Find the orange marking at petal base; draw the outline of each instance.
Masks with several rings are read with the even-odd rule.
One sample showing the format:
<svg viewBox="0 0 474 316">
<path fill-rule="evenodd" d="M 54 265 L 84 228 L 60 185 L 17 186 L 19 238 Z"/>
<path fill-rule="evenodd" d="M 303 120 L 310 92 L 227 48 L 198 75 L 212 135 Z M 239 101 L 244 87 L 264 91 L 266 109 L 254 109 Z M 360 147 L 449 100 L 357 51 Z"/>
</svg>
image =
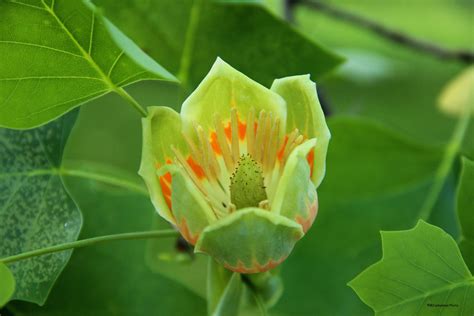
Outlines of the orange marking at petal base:
<svg viewBox="0 0 474 316">
<path fill-rule="evenodd" d="M 230 142 L 232 137 L 232 132 L 231 123 L 229 122 L 224 128 L 224 132 L 228 141 Z"/>
<path fill-rule="evenodd" d="M 170 188 L 171 182 L 171 175 L 172 174 L 168 173 L 163 176 L 159 177 L 159 180 L 164 199 L 165 199 L 165 201 L 170 210 L 172 209 L 171 196 L 171 186 Z M 165 178 L 167 178 L 168 175 L 170 179 L 169 181 Z"/>
<path fill-rule="evenodd" d="M 241 121 L 239 117 L 237 115 L 238 131 L 238 135 L 240 140 L 244 140 L 246 135 L 246 122 Z M 228 122 L 224 128 L 224 132 L 229 142 L 231 141 L 232 135 L 232 129 L 231 122 Z M 211 140 L 213 136 L 211 133 Z M 256 125 L 255 128 L 256 130 Z"/>
<path fill-rule="evenodd" d="M 233 266 L 226 262 L 223 262 L 224 267 L 230 270 L 235 272 L 247 274 L 264 272 L 274 268 L 283 262 L 287 257 L 288 256 L 285 256 L 277 260 L 273 260 L 271 259 L 266 263 L 262 265 L 257 262 L 256 260 L 253 262 L 251 267 L 246 267 L 244 263 L 240 260 L 237 263 L 237 265 Z"/>
<path fill-rule="evenodd" d="M 210 143 L 213 150 L 216 154 L 221 155 L 222 153 L 221 149 L 218 142 L 217 133 L 215 132 L 211 132 L 210 139 Z"/>
<path fill-rule="evenodd" d="M 182 236 L 186 239 L 187 242 L 193 245 L 195 245 L 199 237 L 199 234 L 196 234 L 196 236 L 193 236 L 190 231 L 185 218 L 182 218 L 182 219 L 178 227 Z"/>
<path fill-rule="evenodd" d="M 307 158 L 307 160 L 309 164 L 310 170 L 310 176 L 311 178 L 313 174 L 314 160 L 314 148 L 308 153 Z"/>
<path fill-rule="evenodd" d="M 299 215 L 295 217 L 295 221 L 299 223 L 302 227 L 305 234 L 306 233 L 312 225 L 316 217 L 318 210 L 318 201 L 317 197 L 316 197 L 312 204 L 309 207 L 309 215 L 306 219 Z"/>
<path fill-rule="evenodd" d="M 205 177 L 205 175 L 204 171 L 200 165 L 194 161 L 194 159 L 190 156 L 186 159 L 187 162 L 199 180 Z"/>
<path fill-rule="evenodd" d="M 240 119 L 238 119 L 238 132 L 239 138 L 240 140 L 244 140 L 246 135 L 246 123 L 240 121 Z"/>
<path fill-rule="evenodd" d="M 277 154 L 277 159 L 281 161 L 283 158 L 284 152 L 288 142 L 288 135 L 285 135 L 285 137 L 283 143 L 280 148 Z"/>
</svg>

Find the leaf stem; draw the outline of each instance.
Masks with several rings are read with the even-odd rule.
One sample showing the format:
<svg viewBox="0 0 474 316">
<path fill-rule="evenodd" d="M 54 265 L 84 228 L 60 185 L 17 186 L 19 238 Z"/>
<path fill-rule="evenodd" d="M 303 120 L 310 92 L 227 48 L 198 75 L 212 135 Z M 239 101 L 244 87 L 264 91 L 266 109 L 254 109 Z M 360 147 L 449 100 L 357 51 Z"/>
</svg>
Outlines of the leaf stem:
<svg viewBox="0 0 474 316">
<path fill-rule="evenodd" d="M 176 230 L 170 229 L 168 230 L 146 231 L 108 235 L 96 237 L 80 240 L 73 242 L 60 244 L 48 247 L 26 252 L 11 256 L 0 259 L 0 262 L 6 264 L 35 257 L 71 249 L 84 247 L 93 245 L 104 242 L 122 240 L 150 239 L 151 238 L 162 238 L 178 236 L 179 233 Z"/>
<path fill-rule="evenodd" d="M 420 212 L 420 218 L 427 221 L 434 206 L 437 201 L 447 177 L 448 176 L 454 161 L 461 147 L 465 135 L 468 128 L 471 115 L 471 110 L 466 106 L 466 110 L 462 113 L 457 122 L 450 140 L 446 148 L 441 162 L 435 174 L 434 182 L 426 199 L 425 200 Z"/>
<path fill-rule="evenodd" d="M 128 102 L 144 117 L 146 117 L 148 114 L 146 110 L 129 94 L 126 91 L 126 90 L 121 87 L 115 87 L 114 90 L 116 93 Z"/>
</svg>

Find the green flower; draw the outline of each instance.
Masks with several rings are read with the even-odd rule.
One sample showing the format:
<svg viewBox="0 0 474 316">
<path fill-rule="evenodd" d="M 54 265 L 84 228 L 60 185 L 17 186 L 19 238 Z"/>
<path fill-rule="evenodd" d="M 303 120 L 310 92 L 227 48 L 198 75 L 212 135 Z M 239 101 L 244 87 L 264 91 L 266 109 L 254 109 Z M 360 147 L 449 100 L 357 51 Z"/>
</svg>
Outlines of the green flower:
<svg viewBox="0 0 474 316">
<path fill-rule="evenodd" d="M 185 239 L 194 246 L 196 252 L 207 253 L 228 269 L 241 273 L 256 273 L 271 269 L 287 258 L 296 243 L 312 225 L 318 210 L 317 188 L 324 177 L 326 152 L 330 136 L 318 99 L 314 83 L 309 79 L 309 75 L 293 76 L 275 80 L 270 90 L 250 79 L 218 58 L 209 73 L 184 103 L 180 114 L 167 107 L 149 107 L 149 116 L 143 119 L 143 148 L 140 174 L 145 180 L 154 205 L 160 215 L 178 228 Z"/>
</svg>

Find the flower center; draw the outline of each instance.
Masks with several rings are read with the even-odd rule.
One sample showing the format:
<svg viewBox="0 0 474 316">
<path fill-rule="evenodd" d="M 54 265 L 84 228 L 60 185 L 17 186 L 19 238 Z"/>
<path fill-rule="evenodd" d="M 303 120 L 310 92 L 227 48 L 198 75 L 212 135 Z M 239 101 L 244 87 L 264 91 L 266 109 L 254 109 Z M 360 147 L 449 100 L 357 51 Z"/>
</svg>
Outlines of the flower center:
<svg viewBox="0 0 474 316">
<path fill-rule="evenodd" d="M 233 173 L 230 180 L 230 188 L 231 202 L 239 209 L 246 207 L 258 207 L 261 202 L 267 199 L 267 195 L 265 189 L 263 172 L 261 165 L 252 158 L 249 153 L 241 156 Z"/>
<path fill-rule="evenodd" d="M 272 113 L 261 111 L 257 117 L 252 109 L 244 120 L 240 119 L 235 108 L 231 112 L 229 121 L 223 122 L 216 114 L 214 128 L 206 131 L 201 125 L 195 124 L 196 137 L 184 136 L 189 148 L 189 155 L 185 156 L 180 151 L 173 147 L 176 162 L 181 165 L 197 187 L 204 195 L 214 211 L 217 219 L 244 207 L 255 206 L 268 209 L 271 205 L 285 163 L 293 149 L 304 141 L 304 137 L 297 129 L 282 137 L 279 118 L 273 117 Z"/>
</svg>

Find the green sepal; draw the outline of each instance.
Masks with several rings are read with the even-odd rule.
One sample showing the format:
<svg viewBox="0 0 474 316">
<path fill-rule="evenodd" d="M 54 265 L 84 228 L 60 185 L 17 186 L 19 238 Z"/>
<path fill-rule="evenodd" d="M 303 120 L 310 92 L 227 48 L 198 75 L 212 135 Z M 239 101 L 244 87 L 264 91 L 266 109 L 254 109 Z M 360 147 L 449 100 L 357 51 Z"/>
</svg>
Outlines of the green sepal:
<svg viewBox="0 0 474 316">
<path fill-rule="evenodd" d="M 278 302 L 282 295 L 284 290 L 283 285 L 283 281 L 280 275 L 278 270 L 275 274 L 275 272 L 278 268 L 266 272 L 248 275 L 245 277 L 249 279 L 253 287 L 253 291 L 257 292 L 262 299 L 264 304 L 265 304 L 266 308 L 271 308 Z M 247 304 L 254 309 L 259 307 L 255 306 L 254 297 L 250 290 L 246 298 Z"/>
<path fill-rule="evenodd" d="M 186 174 L 183 168 L 176 165 L 165 165 L 156 172 L 159 177 L 170 172 L 172 179 L 171 195 L 172 207 L 172 214 L 175 220 L 175 224 L 180 231 L 182 236 L 192 245 L 196 243 L 203 229 L 216 220 L 213 211 L 205 199 L 203 195 Z"/>
<path fill-rule="evenodd" d="M 13 295 L 15 291 L 15 280 L 12 273 L 6 265 L 0 262 L 0 308 L 4 306 L 10 300 Z"/>
<path fill-rule="evenodd" d="M 174 155 L 171 149 L 171 145 L 185 152 L 187 151 L 186 145 L 181 133 L 181 120 L 179 114 L 170 108 L 154 106 L 148 108 L 148 116 L 142 119 L 142 154 L 139 172 L 146 184 L 149 192 L 152 203 L 159 214 L 168 221 L 174 224 L 174 219 L 172 213 L 167 204 L 163 195 L 159 180 L 156 174 L 157 165 L 161 166 L 166 164 L 167 160 L 171 159 Z"/>
<path fill-rule="evenodd" d="M 286 217 L 300 224 L 305 232 L 310 228 L 317 214 L 318 208 L 318 202 L 316 190 L 314 185 L 310 180 L 310 168 L 306 158 L 308 154 L 317 144 L 316 139 L 311 139 L 296 147 L 290 155 L 284 168 L 283 173 L 279 181 L 277 189 L 272 205 L 272 213 L 278 214 Z"/>
<path fill-rule="evenodd" d="M 315 83 L 311 81 L 309 75 L 294 76 L 276 79 L 272 85 L 271 90 L 276 92 L 285 99 L 287 106 L 287 120 L 286 131 L 290 133 L 293 129 L 298 128 L 300 132 L 308 138 L 317 138 L 318 142 L 314 150 L 314 163 L 312 176 L 312 180 L 316 188 L 320 185 L 325 174 L 327 149 L 331 135 L 324 116 L 318 97 Z"/>
<path fill-rule="evenodd" d="M 208 314 L 214 316 L 235 316 L 239 315 L 241 298 L 243 291 L 243 286 L 241 278 L 239 274 L 230 272 L 217 263 L 214 259 L 209 258 L 208 275 L 208 280 L 207 284 L 208 288 L 207 298 L 208 310 Z"/>
<path fill-rule="evenodd" d="M 263 272 L 273 268 L 285 260 L 292 250 L 295 244 L 303 235 L 303 231 L 301 225 L 284 217 L 262 209 L 252 207 L 241 209 L 214 223 L 205 228 L 195 247 L 195 252 L 208 254 L 229 270 L 240 273 L 252 273 Z"/>
<path fill-rule="evenodd" d="M 240 120 L 245 121 L 250 109 L 254 109 L 257 116 L 260 110 L 264 110 L 270 112 L 276 117 L 280 117 L 280 124 L 281 132 L 285 131 L 286 113 L 286 107 L 285 102 L 282 97 L 249 78 L 229 65 L 221 59 L 217 58 L 210 71 L 197 88 L 185 101 L 182 106 L 181 115 L 183 122 L 184 131 L 193 137 L 194 124 L 198 123 L 206 129 L 214 129 L 214 114 L 217 114 L 223 121 L 230 120 L 231 109 L 236 108 Z"/>
</svg>

